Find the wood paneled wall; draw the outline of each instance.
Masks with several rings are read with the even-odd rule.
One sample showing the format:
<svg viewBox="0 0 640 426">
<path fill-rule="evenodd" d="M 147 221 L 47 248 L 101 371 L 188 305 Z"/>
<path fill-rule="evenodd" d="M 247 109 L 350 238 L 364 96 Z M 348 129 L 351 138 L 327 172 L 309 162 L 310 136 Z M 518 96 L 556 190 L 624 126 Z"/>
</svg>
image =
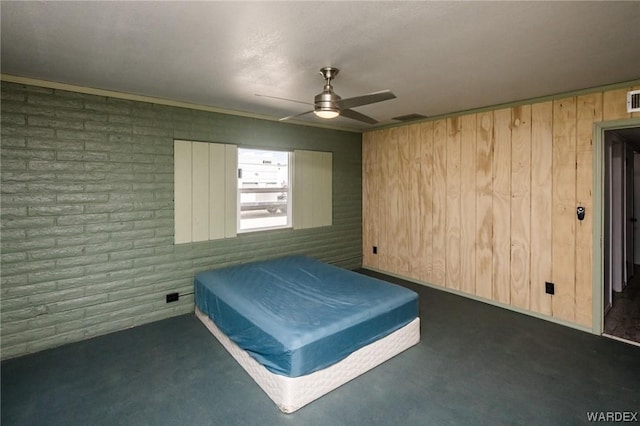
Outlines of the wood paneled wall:
<svg viewBox="0 0 640 426">
<path fill-rule="evenodd" d="M 443 287 L 587 327 L 592 326 L 593 162 L 593 123 L 639 116 L 626 113 L 626 92 L 635 88 L 630 87 L 548 101 L 371 131 L 363 134 L 363 266 Z M 578 205 L 586 207 L 586 220 L 577 221 L 575 210 Z M 545 294 L 545 281 L 555 282 L 555 296 Z"/>
</svg>

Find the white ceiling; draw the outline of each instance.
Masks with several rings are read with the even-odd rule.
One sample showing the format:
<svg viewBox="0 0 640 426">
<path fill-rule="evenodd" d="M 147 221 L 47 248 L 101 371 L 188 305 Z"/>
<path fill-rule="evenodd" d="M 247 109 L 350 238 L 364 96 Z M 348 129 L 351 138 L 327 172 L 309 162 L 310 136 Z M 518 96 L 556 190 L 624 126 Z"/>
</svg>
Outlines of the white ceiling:
<svg viewBox="0 0 640 426">
<path fill-rule="evenodd" d="M 318 70 L 325 65 L 342 69 L 334 83 L 335 91 L 345 98 L 390 88 L 398 98 L 354 109 L 386 124 L 395 122 L 392 117 L 415 113 L 432 116 L 637 79 L 640 78 L 640 2 L 235 2 L 1 2 L 1 72 L 7 74 L 187 102 L 280 118 L 310 109 L 307 105 L 255 96 L 259 94 L 310 102 L 324 84 Z M 341 117 L 330 121 L 336 127 L 365 130 L 371 126 Z M 299 119 L 317 123 L 322 121 L 310 114 Z"/>
</svg>

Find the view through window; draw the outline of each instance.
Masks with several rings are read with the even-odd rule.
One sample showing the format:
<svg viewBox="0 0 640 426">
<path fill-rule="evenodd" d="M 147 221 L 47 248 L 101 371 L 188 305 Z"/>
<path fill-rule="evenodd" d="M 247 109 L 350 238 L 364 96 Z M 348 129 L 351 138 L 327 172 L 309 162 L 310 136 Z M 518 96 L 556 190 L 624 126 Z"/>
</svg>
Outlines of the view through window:
<svg viewBox="0 0 640 426">
<path fill-rule="evenodd" d="M 238 198 L 239 202 L 238 227 L 238 232 L 291 227 L 291 203 L 290 180 L 290 152 L 254 149 L 238 148 Z"/>
</svg>

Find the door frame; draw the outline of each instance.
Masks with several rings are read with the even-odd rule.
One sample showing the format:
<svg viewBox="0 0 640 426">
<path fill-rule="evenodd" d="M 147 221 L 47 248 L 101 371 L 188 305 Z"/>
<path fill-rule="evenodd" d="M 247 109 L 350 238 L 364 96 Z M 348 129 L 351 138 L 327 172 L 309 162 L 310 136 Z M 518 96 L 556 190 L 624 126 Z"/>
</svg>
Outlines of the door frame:
<svg viewBox="0 0 640 426">
<path fill-rule="evenodd" d="M 593 148 L 593 242 L 592 265 L 592 334 L 603 335 L 604 325 L 604 224 L 604 170 L 605 164 L 604 157 L 605 139 L 604 135 L 605 131 L 636 127 L 640 127 L 640 117 L 620 120 L 594 123 Z"/>
</svg>

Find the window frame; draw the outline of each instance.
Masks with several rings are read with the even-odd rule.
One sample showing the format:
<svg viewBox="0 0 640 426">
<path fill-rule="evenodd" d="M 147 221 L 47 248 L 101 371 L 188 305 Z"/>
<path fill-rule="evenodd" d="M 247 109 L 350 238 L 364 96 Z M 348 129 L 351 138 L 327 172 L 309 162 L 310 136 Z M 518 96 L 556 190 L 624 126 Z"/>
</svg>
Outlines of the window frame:
<svg viewBox="0 0 640 426">
<path fill-rule="evenodd" d="M 236 189 L 237 193 L 236 224 L 236 231 L 238 235 L 264 231 L 287 229 L 293 229 L 293 192 L 292 188 L 293 184 L 293 174 L 294 150 L 246 146 L 237 146 L 237 152 L 238 152 L 236 165 L 237 167 L 237 178 Z M 286 197 L 287 201 L 286 208 L 286 224 L 282 225 L 269 225 L 246 228 L 242 229 L 242 190 L 252 188 L 241 188 L 240 176 L 241 164 L 241 151 L 255 151 L 261 153 L 287 153 L 287 168 Z M 282 193 L 283 187 L 277 187 L 278 191 L 273 191 Z M 258 193 L 270 193 L 271 191 L 259 191 Z M 259 187 L 255 189 L 268 189 L 268 187 Z M 250 191 L 244 191 L 245 194 L 253 193 Z M 257 207 L 256 210 L 262 210 Z"/>
</svg>

